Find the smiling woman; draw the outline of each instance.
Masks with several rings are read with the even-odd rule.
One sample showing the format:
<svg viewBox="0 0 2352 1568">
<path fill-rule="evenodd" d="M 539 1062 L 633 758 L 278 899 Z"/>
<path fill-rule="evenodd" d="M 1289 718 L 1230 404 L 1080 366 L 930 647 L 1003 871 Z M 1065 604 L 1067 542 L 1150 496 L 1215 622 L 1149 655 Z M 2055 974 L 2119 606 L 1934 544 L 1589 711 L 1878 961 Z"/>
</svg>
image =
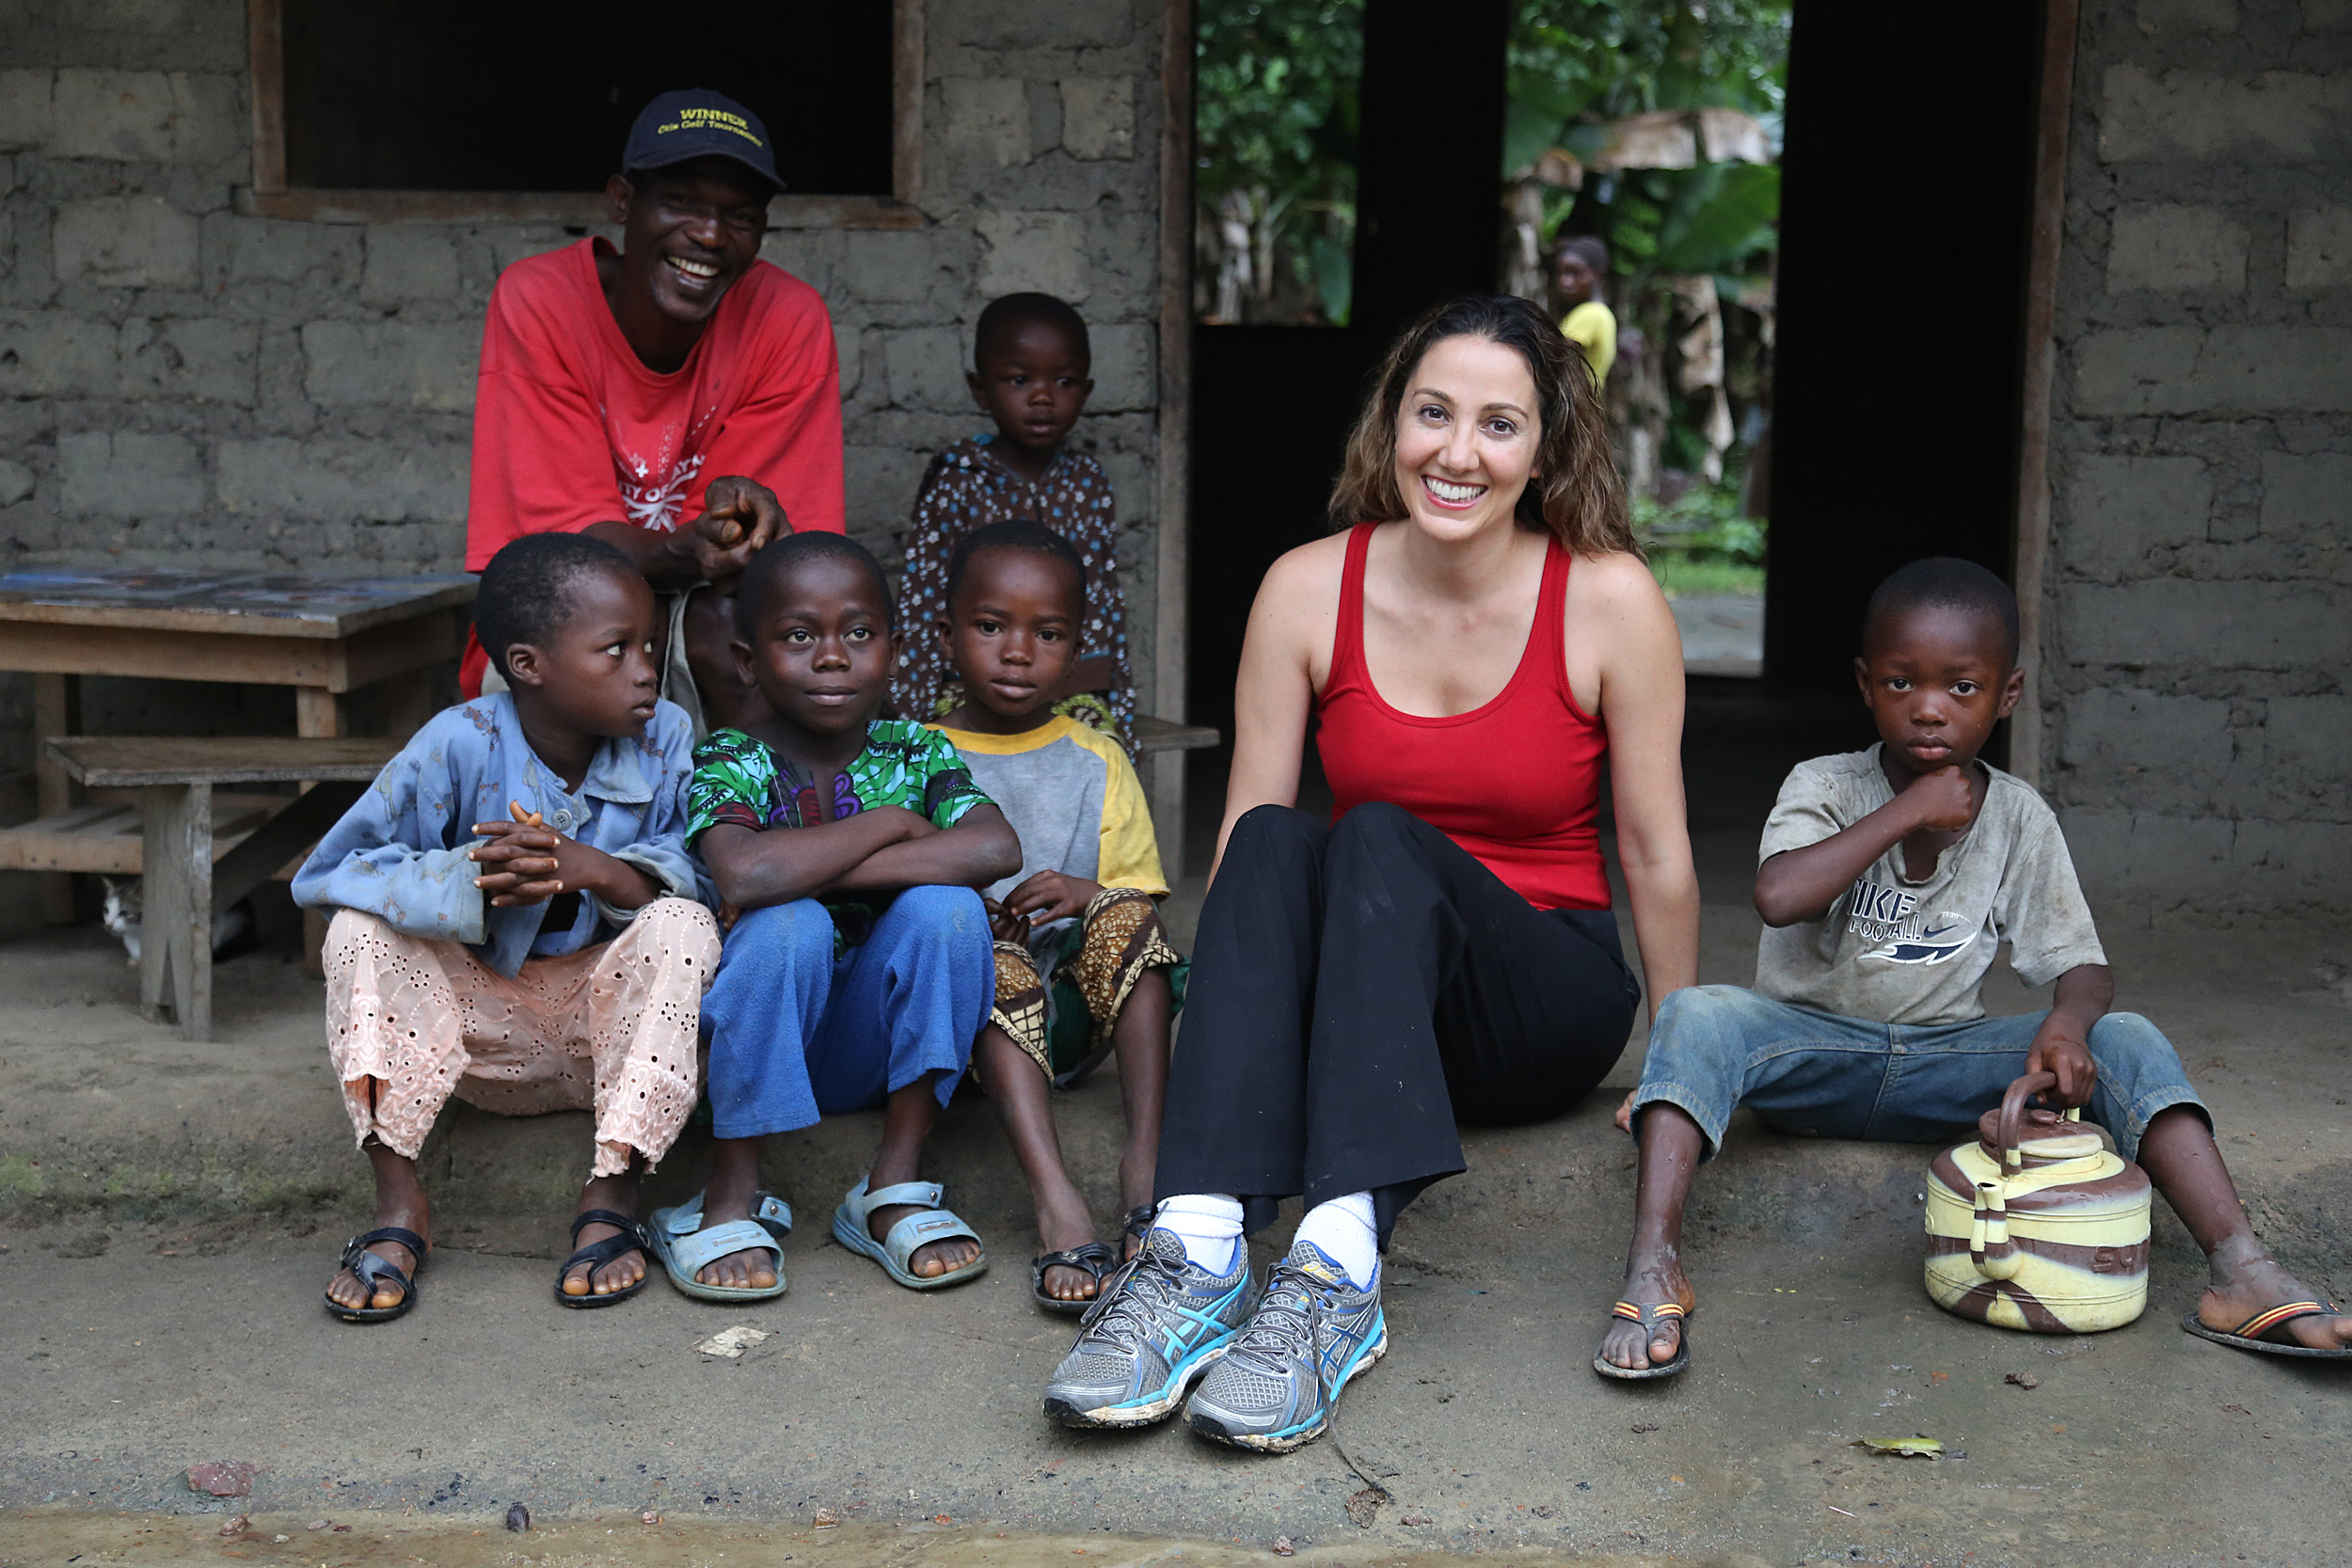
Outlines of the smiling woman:
<svg viewBox="0 0 2352 1568">
<path fill-rule="evenodd" d="M 1549 319 L 1522 299 L 1474 296 L 1435 309 L 1397 341 L 1354 432 L 1330 514 L 1345 532 L 1288 553 L 1261 585 L 1241 658 L 1235 751 L 1217 865 L 1200 925 L 1184 1035 L 1167 1093 L 1153 1233 L 1046 1390 L 1047 1414 L 1073 1426 L 1128 1426 L 1171 1414 L 1196 1376 L 1187 1420 L 1202 1435 L 1248 1449 L 1283 1452 L 1321 1434 L 1341 1387 L 1386 1351 L 1379 1257 L 1398 1214 L 1425 1186 L 1465 1168 L 1456 1122 L 1520 1123 L 1562 1115 L 1590 1093 L 1622 1053 L 1640 990 L 1621 953 L 1597 823 L 1603 762 L 1613 787 L 1617 846 L 1653 1001 L 1694 981 L 1697 906 L 1679 776 L 1682 673 L 1674 619 L 1633 547 L 1590 375 Z M 1311 1208 L 1255 1309 L 1241 1236 L 1301 1192 Z M 1338 809 L 1327 826 L 1294 809 L 1310 723 Z"/>
</svg>

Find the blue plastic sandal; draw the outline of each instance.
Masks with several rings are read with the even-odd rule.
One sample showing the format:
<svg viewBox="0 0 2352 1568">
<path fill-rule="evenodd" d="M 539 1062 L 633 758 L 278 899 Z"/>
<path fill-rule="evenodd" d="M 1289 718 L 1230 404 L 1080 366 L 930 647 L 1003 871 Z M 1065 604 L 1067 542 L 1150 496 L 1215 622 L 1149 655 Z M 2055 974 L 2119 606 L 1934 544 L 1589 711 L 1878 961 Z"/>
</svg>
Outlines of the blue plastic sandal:
<svg viewBox="0 0 2352 1568">
<path fill-rule="evenodd" d="M 699 1194 L 687 1204 L 655 1211 L 649 1226 L 654 1253 L 679 1291 L 698 1299 L 727 1303 L 772 1300 L 785 1294 L 787 1288 L 780 1243 L 792 1227 L 792 1212 L 786 1202 L 763 1191 L 756 1195 L 753 1219 L 727 1222 L 706 1228 L 703 1222 L 704 1196 Z M 773 1254 L 776 1283 L 769 1288 L 712 1286 L 695 1279 L 696 1273 L 716 1259 L 735 1252 L 763 1248 Z"/>
<path fill-rule="evenodd" d="M 913 1274 L 907 1263 L 913 1252 L 932 1243 L 962 1236 L 979 1243 L 978 1234 L 951 1212 L 937 1207 L 945 1190 L 937 1183 L 917 1181 L 897 1184 L 870 1193 L 864 1179 L 845 1197 L 833 1218 L 833 1234 L 842 1246 L 880 1263 L 894 1280 L 910 1289 L 923 1291 L 961 1284 L 985 1273 L 988 1262 L 984 1248 L 970 1264 L 929 1279 Z M 923 1211 L 898 1221 L 879 1243 L 870 1234 L 870 1213 L 877 1208 L 914 1204 Z"/>
</svg>

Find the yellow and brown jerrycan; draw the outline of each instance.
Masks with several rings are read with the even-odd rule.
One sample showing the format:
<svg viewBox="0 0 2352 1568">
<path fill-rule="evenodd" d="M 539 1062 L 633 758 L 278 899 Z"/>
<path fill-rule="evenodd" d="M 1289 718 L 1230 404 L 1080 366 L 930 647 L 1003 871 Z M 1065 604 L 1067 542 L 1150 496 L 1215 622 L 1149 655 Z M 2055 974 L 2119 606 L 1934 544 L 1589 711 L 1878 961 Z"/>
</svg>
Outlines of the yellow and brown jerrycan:
<svg viewBox="0 0 2352 1568">
<path fill-rule="evenodd" d="M 2136 1320 L 2146 1307 L 2152 1188 L 2144 1170 L 2115 1153 L 2105 1132 L 2080 1121 L 2078 1112 L 2026 1111 L 2025 1100 L 2057 1084 L 2054 1072 L 2024 1075 L 2009 1086 L 2000 1110 L 1983 1114 L 1978 1138 L 1939 1154 L 1931 1165 L 1926 1201 L 1926 1289 L 1936 1305 L 1958 1315 L 2013 1329 L 2057 1334 L 2082 1334 L 2120 1327 Z"/>
</svg>

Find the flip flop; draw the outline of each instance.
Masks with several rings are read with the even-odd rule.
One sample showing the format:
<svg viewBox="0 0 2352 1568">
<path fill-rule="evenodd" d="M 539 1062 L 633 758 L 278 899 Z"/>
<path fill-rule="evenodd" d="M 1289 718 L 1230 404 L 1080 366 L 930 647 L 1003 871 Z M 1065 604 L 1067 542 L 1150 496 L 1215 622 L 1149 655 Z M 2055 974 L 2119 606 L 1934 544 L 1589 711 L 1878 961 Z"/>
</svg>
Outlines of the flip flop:
<svg viewBox="0 0 2352 1568">
<path fill-rule="evenodd" d="M 937 1207 L 945 1191 L 938 1183 L 917 1181 L 896 1184 L 871 1193 L 863 1178 L 838 1207 L 833 1220 L 833 1237 L 846 1248 L 877 1261 L 895 1281 L 912 1290 L 930 1290 L 961 1284 L 979 1276 L 989 1266 L 984 1248 L 973 1262 L 944 1275 L 928 1278 L 914 1275 L 907 1265 L 913 1252 L 927 1244 L 961 1236 L 979 1243 L 978 1234 L 952 1212 Z M 870 1235 L 870 1213 L 877 1208 L 910 1204 L 922 1211 L 898 1221 L 879 1243 Z"/>
<path fill-rule="evenodd" d="M 1597 1354 L 1592 1364 L 1596 1372 L 1610 1379 L 1630 1381 L 1670 1378 L 1683 1372 L 1690 1365 L 1691 1352 L 1688 1314 L 1677 1302 L 1639 1305 L 1619 1301 L 1612 1307 L 1613 1317 L 1640 1323 L 1649 1338 L 1654 1339 L 1656 1327 L 1661 1321 L 1677 1321 L 1679 1329 L 1676 1354 L 1666 1364 L 1639 1369 L 1617 1367 Z"/>
<path fill-rule="evenodd" d="M 576 1249 L 560 1267 L 553 1287 L 558 1303 L 567 1307 L 585 1309 L 614 1306 L 640 1292 L 650 1279 L 650 1271 L 628 1288 L 600 1295 L 593 1291 L 581 1295 L 566 1294 L 563 1284 L 572 1270 L 586 1262 L 592 1282 L 596 1271 L 631 1251 L 643 1252 L 651 1260 L 654 1242 L 644 1227 L 633 1218 L 612 1211 L 596 1209 L 580 1212 L 571 1222 L 570 1234 L 576 1243 L 583 1227 L 596 1223 L 616 1227 L 621 1233 Z"/>
<path fill-rule="evenodd" d="M 1052 1267 L 1066 1267 L 1085 1272 L 1095 1280 L 1099 1297 L 1104 1278 L 1120 1266 L 1116 1249 L 1101 1242 L 1088 1242 L 1078 1247 L 1041 1255 L 1031 1261 L 1032 1297 L 1041 1307 L 1059 1315 L 1081 1316 L 1092 1304 L 1095 1297 L 1067 1300 L 1051 1296 L 1043 1289 L 1043 1274 Z"/>
<path fill-rule="evenodd" d="M 696 1299 L 726 1303 L 766 1301 L 783 1296 L 787 1289 L 780 1243 L 792 1227 L 791 1209 L 784 1201 L 763 1191 L 756 1194 L 753 1218 L 704 1227 L 702 1194 L 684 1205 L 655 1211 L 650 1229 L 653 1251 L 677 1290 Z M 770 1288 L 711 1286 L 695 1279 L 696 1272 L 714 1260 L 736 1251 L 764 1249 L 773 1253 L 776 1283 Z"/>
<path fill-rule="evenodd" d="M 2329 1349 L 2309 1347 L 2271 1337 L 2283 1332 L 2286 1324 L 2302 1317 L 2337 1315 L 2337 1307 L 2312 1299 L 2282 1304 L 2254 1315 L 2231 1331 L 2217 1330 L 2202 1323 L 2193 1309 L 2184 1318 L 2183 1329 L 2200 1338 L 2245 1351 L 2267 1354 L 2321 1359 L 2352 1359 L 2352 1347 Z"/>
<path fill-rule="evenodd" d="M 329 1312 L 346 1322 L 361 1323 L 388 1323 L 405 1315 L 415 1303 L 418 1289 L 412 1277 L 388 1259 L 366 1249 L 376 1242 L 390 1242 L 410 1250 L 416 1260 L 416 1271 L 420 1275 L 429 1253 L 429 1243 L 414 1232 L 399 1227 L 383 1227 L 353 1237 L 346 1244 L 340 1266 L 354 1273 L 372 1298 L 379 1282 L 388 1282 L 403 1290 L 401 1301 L 388 1308 L 344 1307 L 326 1295 L 324 1299 Z"/>
</svg>

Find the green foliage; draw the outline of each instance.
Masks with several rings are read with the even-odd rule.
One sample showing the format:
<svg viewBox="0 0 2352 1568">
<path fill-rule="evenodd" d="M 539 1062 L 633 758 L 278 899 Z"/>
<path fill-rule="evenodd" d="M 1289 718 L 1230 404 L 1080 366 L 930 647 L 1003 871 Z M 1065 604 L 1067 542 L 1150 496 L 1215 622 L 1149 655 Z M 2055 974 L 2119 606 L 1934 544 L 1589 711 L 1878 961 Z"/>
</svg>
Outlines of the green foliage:
<svg viewBox="0 0 2352 1568">
<path fill-rule="evenodd" d="M 1655 109 L 1730 107 L 1764 116 L 1781 111 L 1790 11 L 1789 0 L 1520 0 L 1507 55 L 1511 100 L 1551 117 L 1556 127 L 1583 116 L 1603 122 Z M 1558 143 L 1583 157 L 1573 143 Z"/>
<path fill-rule="evenodd" d="M 1686 562 L 1760 566 L 1765 559 L 1766 524 L 1742 513 L 1736 475 L 1720 484 L 1695 484 L 1669 507 L 1641 494 L 1630 498 L 1633 530 L 1653 561 L 1677 558 Z"/>
<path fill-rule="evenodd" d="M 1660 223 L 1648 267 L 1673 275 L 1726 271 L 1775 245 L 1781 173 L 1775 166 L 1706 165 L 1679 175 L 1673 198 Z"/>
</svg>

